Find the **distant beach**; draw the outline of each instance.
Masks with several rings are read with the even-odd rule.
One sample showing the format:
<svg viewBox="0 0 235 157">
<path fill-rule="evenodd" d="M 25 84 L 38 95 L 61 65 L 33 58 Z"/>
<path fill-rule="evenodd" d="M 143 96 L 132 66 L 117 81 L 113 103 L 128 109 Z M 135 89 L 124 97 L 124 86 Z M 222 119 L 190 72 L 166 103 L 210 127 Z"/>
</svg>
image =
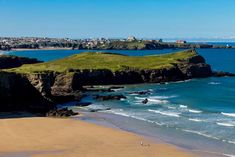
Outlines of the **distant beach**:
<svg viewBox="0 0 235 157">
<path fill-rule="evenodd" d="M 9 51 L 27 51 L 40 50 L 71 50 L 71 48 L 67 48 L 53 47 L 44 47 L 46 48 L 33 49 L 19 48 L 12 49 Z"/>
</svg>

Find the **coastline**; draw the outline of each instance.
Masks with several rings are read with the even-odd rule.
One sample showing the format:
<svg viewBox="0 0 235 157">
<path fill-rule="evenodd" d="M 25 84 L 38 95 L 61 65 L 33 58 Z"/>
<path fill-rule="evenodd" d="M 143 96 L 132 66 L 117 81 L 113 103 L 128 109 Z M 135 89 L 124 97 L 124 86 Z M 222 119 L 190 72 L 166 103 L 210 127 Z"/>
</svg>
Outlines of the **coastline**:
<svg viewBox="0 0 235 157">
<path fill-rule="evenodd" d="M 9 50 L 11 51 L 31 51 L 44 50 L 72 50 L 72 48 L 68 48 L 64 47 L 66 48 L 51 47 L 44 47 L 46 48 L 32 49 L 23 49 L 19 48 Z"/>
<path fill-rule="evenodd" d="M 8 156 L 19 153 L 23 156 L 51 157 L 58 156 L 65 156 L 69 157 L 76 156 L 95 156 L 97 157 L 102 156 L 135 156 L 139 157 L 146 156 L 157 156 L 166 157 L 170 156 L 181 157 L 196 157 L 194 155 L 174 146 L 166 144 L 154 142 L 136 134 L 112 128 L 102 126 L 86 122 L 80 120 L 66 119 L 44 118 L 35 117 L 33 118 L 26 118 L 0 119 L 0 128 L 2 132 L 0 136 L 1 139 L 0 144 L 0 156 L 3 155 Z M 140 144 L 142 140 L 143 145 Z"/>
<path fill-rule="evenodd" d="M 0 55 L 3 55 L 8 53 L 9 52 L 17 52 L 32 51 L 48 51 L 52 50 L 50 51 L 57 50 L 73 50 L 70 48 L 61 48 L 49 47 L 45 47 L 47 48 L 33 49 L 16 49 L 6 50 L 8 51 L 4 50 L 0 50 Z"/>
<path fill-rule="evenodd" d="M 136 134 L 156 143 L 164 144 L 173 146 L 187 152 L 193 153 L 194 155 L 206 157 L 215 157 L 234 156 L 220 150 L 221 146 L 219 142 L 213 139 L 205 139 L 205 137 L 187 132 L 181 132 L 180 130 L 176 130 L 172 128 L 167 128 L 159 126 L 153 125 L 152 122 L 146 121 L 143 119 L 136 117 L 128 116 L 124 114 L 118 114 L 110 112 L 101 112 L 91 113 L 84 110 L 79 109 L 75 110 L 80 112 L 83 116 L 73 118 L 86 122 L 91 123 L 102 126 L 112 128 L 129 132 Z M 227 146 L 222 146 L 225 147 Z"/>
<path fill-rule="evenodd" d="M 63 152 L 60 150 L 36 150 L 37 151 L 33 150 L 31 151 L 31 149 L 27 152 L 32 152 L 36 153 L 37 156 L 37 152 L 44 152 L 43 154 L 47 153 L 45 154 L 47 154 L 51 152 L 53 153 L 54 152 Z M 133 129 L 134 130 L 130 130 L 121 128 L 121 130 L 122 130 L 138 134 L 138 135 L 142 136 L 143 135 L 139 133 L 137 129 L 137 131 Z M 189 149 L 188 149 L 187 148 L 188 145 L 184 144 L 183 146 L 182 144 L 183 147 L 180 146 L 182 145 L 177 145 L 176 143 L 176 147 L 182 148 L 186 148 L 187 149 L 185 150 L 189 150 L 190 153 L 191 151 L 190 152 L 190 147 L 188 147 Z M 174 139 L 172 140 L 169 141 L 171 142 L 167 141 L 166 144 L 167 142 L 166 146 L 168 143 L 169 142 L 169 144 L 175 145 L 174 141 L 176 140 Z M 179 138 L 180 141 L 184 141 L 184 138 Z M 123 121 L 119 119 L 119 120 L 122 124 Z M 87 130 L 93 130 L 93 128 L 89 129 Z M 37 141 L 39 140 L 35 138 L 35 141 Z M 195 141 L 194 141 L 190 143 L 195 143 Z M 63 123 L 60 125 L 64 126 Z M 48 124 L 46 123 L 46 125 L 50 125 Z M 39 124 L 40 126 L 43 124 Z M 24 125 L 26 124 L 21 123 Z M 19 103 L 18 100 L 17 103 Z M 54 124 L 55 123 L 51 124 L 54 125 Z M 80 132 L 80 130 L 77 131 Z M 19 143 L 21 143 L 20 140 Z M 122 153 L 123 157 L 125 154 L 123 155 Z M 137 90 L 140 91 L 142 90 Z M 61 129 L 60 127 L 59 130 Z M 54 132 L 53 129 L 52 131 Z M 63 134 L 65 133 L 60 133 Z M 19 142 L 14 142 L 17 143 Z M 78 145 L 80 144 L 75 144 Z M 71 129 L 73 129 L 72 127 Z M 55 130 L 57 130 L 56 128 Z M 141 130 L 140 128 L 139 130 Z M 45 136 L 47 136 L 46 134 Z M 156 143 L 158 143 L 157 141 Z M 37 145 L 36 147 L 38 147 Z M 207 148 L 206 146 L 205 148 Z M 0 155 L 1 157 L 1 153 Z M 215 157 L 214 155 L 213 157 Z M 99 123 L 98 124 L 99 126 Z M 144 131 L 144 128 L 143 129 Z M 50 133 L 50 130 L 49 131 Z M 116 152 L 115 153 L 116 155 Z"/>
</svg>

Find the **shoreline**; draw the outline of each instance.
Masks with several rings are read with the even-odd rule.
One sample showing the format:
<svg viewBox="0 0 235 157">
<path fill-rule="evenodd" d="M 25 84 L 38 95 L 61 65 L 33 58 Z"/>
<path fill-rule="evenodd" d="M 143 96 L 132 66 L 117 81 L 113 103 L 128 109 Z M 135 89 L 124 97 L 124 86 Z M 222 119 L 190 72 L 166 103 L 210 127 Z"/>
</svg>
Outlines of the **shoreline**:
<svg viewBox="0 0 235 157">
<path fill-rule="evenodd" d="M 22 118 L 4 119 L 0 119 L 0 128 L 2 131 L 0 145 L 0 156 L 5 153 L 6 157 L 11 154 L 16 154 L 20 152 L 23 154 L 29 154 L 28 156 L 48 157 L 61 156 L 65 156 L 69 157 L 76 156 L 97 156 L 95 157 L 104 156 L 114 156 L 118 157 L 127 155 L 140 157 L 144 156 L 149 157 L 154 156 L 169 157 L 167 156 L 184 157 L 194 157 L 197 156 L 174 146 L 166 144 L 154 142 L 139 135 L 129 132 L 86 122 L 80 120 L 66 119 L 44 118 L 34 117 L 36 118 Z"/>
<path fill-rule="evenodd" d="M 48 50 L 79 50 L 90 51 L 88 50 L 95 51 L 102 51 L 117 50 L 117 51 L 120 50 L 124 50 L 129 51 L 127 50 L 133 51 L 150 50 L 148 49 L 72 49 L 72 47 L 66 47 L 62 48 L 56 47 L 47 47 L 43 48 L 35 49 L 19 48 L 15 48 L 10 50 L 5 51 L 7 50 L 0 50 L 0 52 L 13 52 L 28 51 L 33 51 Z M 224 47 L 226 48 L 197 48 L 200 49 L 235 49 L 235 47 L 228 48 Z M 186 50 L 190 48 L 163 48 L 166 49 L 184 49 Z M 161 49 L 152 49 L 149 51 L 153 50 L 151 51 L 159 50 L 163 50 Z"/>
<path fill-rule="evenodd" d="M 185 132 L 182 134 L 177 134 L 180 132 L 176 130 L 169 130 L 170 128 L 166 129 L 161 127 L 153 127 L 156 129 L 147 129 L 151 125 L 149 122 L 141 120 L 141 119 L 124 116 L 117 114 L 106 112 L 102 112 L 90 113 L 85 110 L 78 110 L 84 116 L 75 118 L 76 119 L 86 122 L 106 127 L 117 129 L 122 131 L 126 131 L 137 135 L 154 142 L 155 143 L 170 145 L 186 152 L 188 152 L 198 156 L 209 157 L 222 157 L 226 156 L 226 154 L 217 150 L 215 146 L 209 142 L 216 142 L 212 139 L 208 139 L 207 145 L 199 144 L 204 142 L 204 137 L 197 135 Z"/>
<path fill-rule="evenodd" d="M 31 51 L 44 50 L 72 50 L 72 48 L 64 48 L 50 47 L 44 47 L 46 48 L 32 49 L 18 49 L 20 48 L 14 49 L 9 50 L 11 51 Z"/>
</svg>

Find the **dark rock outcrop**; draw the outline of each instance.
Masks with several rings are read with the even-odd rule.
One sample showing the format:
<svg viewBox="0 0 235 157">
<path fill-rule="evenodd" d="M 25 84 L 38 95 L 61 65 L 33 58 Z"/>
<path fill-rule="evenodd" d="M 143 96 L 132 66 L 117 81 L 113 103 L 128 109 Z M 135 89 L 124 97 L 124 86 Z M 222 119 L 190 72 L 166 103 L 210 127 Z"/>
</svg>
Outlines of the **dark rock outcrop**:
<svg viewBox="0 0 235 157">
<path fill-rule="evenodd" d="M 48 112 L 46 114 L 47 117 L 59 117 L 57 118 L 64 117 L 69 117 L 74 116 L 79 114 L 75 112 L 72 112 L 74 111 L 67 109 L 69 108 L 63 108 L 61 109 L 55 109 L 51 110 Z"/>
<path fill-rule="evenodd" d="M 1 100 L 0 107 L 0 112 L 5 111 L 12 111 L 25 110 L 35 112 L 46 112 L 54 107 L 53 103 L 47 99 L 43 97 L 41 92 L 35 88 L 27 78 L 19 74 L 12 73 L 0 72 L 0 102 Z"/>
<path fill-rule="evenodd" d="M 199 55 L 192 57 L 186 60 L 187 61 L 181 61 L 183 62 L 177 65 L 180 70 L 184 76 L 185 77 L 188 79 L 195 78 L 199 78 L 208 77 L 212 76 L 212 71 L 210 65 L 206 64 L 205 60 L 202 56 Z"/>
<path fill-rule="evenodd" d="M 129 94 L 144 95 L 152 94 L 151 93 L 151 91 L 147 90 L 144 91 L 141 91 L 129 92 Z"/>
<path fill-rule="evenodd" d="M 6 69 L 18 67 L 22 66 L 24 64 L 31 64 L 40 63 L 43 61 L 38 61 L 38 60 L 33 58 L 31 59 L 32 58 L 21 57 L 6 55 L 0 55 L 0 69 Z"/>
<path fill-rule="evenodd" d="M 85 107 L 91 105 L 93 103 L 87 102 L 80 102 L 76 104 L 76 106 L 81 107 Z"/>
<path fill-rule="evenodd" d="M 227 77 L 225 76 L 231 77 L 235 77 L 235 74 L 233 73 L 225 72 L 219 71 L 221 72 L 213 72 L 213 76 L 216 77 Z"/>
<path fill-rule="evenodd" d="M 142 101 L 143 104 L 147 104 L 148 103 L 148 99 L 146 99 Z"/>
<path fill-rule="evenodd" d="M 96 95 L 95 98 L 96 99 L 104 101 L 111 100 L 118 100 L 125 99 L 127 98 L 123 95 L 107 95 L 103 96 L 99 95 Z"/>
<path fill-rule="evenodd" d="M 91 109 L 88 111 L 93 112 L 106 111 L 111 110 L 111 108 L 106 108 L 104 109 Z"/>
</svg>

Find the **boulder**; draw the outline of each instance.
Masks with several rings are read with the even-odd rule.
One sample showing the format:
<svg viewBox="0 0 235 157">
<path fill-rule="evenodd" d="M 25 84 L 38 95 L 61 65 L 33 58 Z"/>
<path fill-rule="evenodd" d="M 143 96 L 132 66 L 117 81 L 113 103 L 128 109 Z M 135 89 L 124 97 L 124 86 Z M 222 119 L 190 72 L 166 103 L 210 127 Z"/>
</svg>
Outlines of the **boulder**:
<svg viewBox="0 0 235 157">
<path fill-rule="evenodd" d="M 148 103 L 148 99 L 146 99 L 142 101 L 143 104 L 147 104 Z"/>
<path fill-rule="evenodd" d="M 111 100 L 118 100 L 125 99 L 127 98 L 123 95 L 105 95 L 107 96 L 96 95 L 95 98 L 96 99 L 104 101 Z"/>
<path fill-rule="evenodd" d="M 146 95 L 151 94 L 151 91 L 147 90 L 143 91 L 128 92 L 130 93 L 128 94 L 133 94 L 142 95 Z"/>
<path fill-rule="evenodd" d="M 84 107 L 88 106 L 92 104 L 91 102 L 80 102 L 75 105 L 79 107 Z"/>
<path fill-rule="evenodd" d="M 234 73 L 225 72 L 221 71 L 217 72 L 213 72 L 213 76 L 216 77 L 226 77 L 226 76 L 230 77 L 234 77 L 235 75 Z"/>
<path fill-rule="evenodd" d="M 51 110 L 48 112 L 46 114 L 47 117 L 69 117 L 74 116 L 79 114 L 75 112 L 72 112 L 74 111 L 67 109 L 69 108 L 64 108 L 60 109 L 55 109 Z"/>
</svg>

